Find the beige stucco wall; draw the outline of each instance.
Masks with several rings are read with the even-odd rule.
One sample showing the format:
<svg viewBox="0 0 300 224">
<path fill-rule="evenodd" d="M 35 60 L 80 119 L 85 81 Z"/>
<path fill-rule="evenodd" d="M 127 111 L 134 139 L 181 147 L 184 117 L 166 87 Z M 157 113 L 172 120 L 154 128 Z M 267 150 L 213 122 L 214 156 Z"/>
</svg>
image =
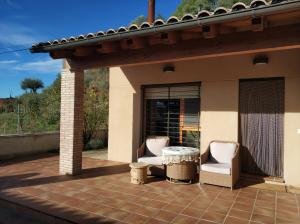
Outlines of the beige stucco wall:
<svg viewBox="0 0 300 224">
<path fill-rule="evenodd" d="M 108 151 L 108 159 L 129 162 L 135 159 L 135 150 L 139 147 L 141 123 L 140 121 L 141 113 L 141 85 L 152 84 L 157 84 L 180 83 L 201 81 L 201 115 L 200 119 L 201 127 L 201 151 L 205 150 L 209 142 L 214 139 L 232 140 L 237 142 L 238 136 L 238 103 L 239 79 L 244 78 L 269 77 L 286 77 L 286 90 L 285 97 L 286 99 L 284 165 L 285 163 L 284 177 L 288 184 L 300 186 L 300 170 L 299 165 L 291 165 L 292 160 L 300 159 L 300 134 L 297 134 L 297 129 L 300 129 L 300 100 L 299 93 L 300 83 L 295 82 L 300 79 L 300 50 L 291 50 L 287 51 L 268 53 L 269 61 L 269 65 L 254 66 L 252 62 L 254 54 L 237 56 L 223 57 L 184 61 L 173 62 L 175 69 L 175 73 L 162 73 L 163 64 L 155 64 L 149 65 L 111 68 L 110 73 L 109 140 Z M 294 168 L 299 168 L 296 172 Z"/>
<path fill-rule="evenodd" d="M 285 124 L 284 125 L 285 129 L 284 130 L 284 178 L 287 184 L 294 185 L 300 187 L 300 77 L 285 78 L 285 111 L 286 109 L 284 120 Z"/>
<path fill-rule="evenodd" d="M 59 132 L 52 133 L 29 134 L 11 135 L 0 136 L 0 159 L 4 159 L 9 158 L 20 156 L 46 152 L 52 150 L 59 149 Z"/>
</svg>

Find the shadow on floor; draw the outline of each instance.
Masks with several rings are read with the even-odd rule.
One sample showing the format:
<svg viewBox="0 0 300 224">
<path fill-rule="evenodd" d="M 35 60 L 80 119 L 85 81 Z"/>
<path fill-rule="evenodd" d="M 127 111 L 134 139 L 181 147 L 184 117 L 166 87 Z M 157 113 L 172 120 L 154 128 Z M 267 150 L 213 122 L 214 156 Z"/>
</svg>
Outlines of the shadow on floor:
<svg viewBox="0 0 300 224">
<path fill-rule="evenodd" d="M 36 176 L 40 176 L 41 174 L 37 172 L 33 172 L 29 173 L 12 175 L 8 176 L 4 176 L 0 177 L 0 190 L 23 187 L 40 185 L 57 183 L 67 181 L 83 179 L 92 178 L 102 176 L 104 176 L 129 172 L 129 168 L 128 164 L 122 164 L 120 165 L 116 165 L 100 167 L 91 168 L 83 169 L 81 174 L 75 176 L 71 176 L 61 175 L 40 177 L 34 178 Z"/>
<path fill-rule="evenodd" d="M 43 153 L 31 154 L 33 155 L 20 156 L 7 159 L 0 159 L 0 167 L 3 167 L 8 165 L 12 165 L 18 163 L 30 162 L 34 162 L 34 160 L 39 160 L 36 162 L 40 163 L 42 162 L 41 159 L 49 159 L 57 156 L 58 154 L 58 152 L 57 151 L 53 151 L 51 152 Z"/>
</svg>

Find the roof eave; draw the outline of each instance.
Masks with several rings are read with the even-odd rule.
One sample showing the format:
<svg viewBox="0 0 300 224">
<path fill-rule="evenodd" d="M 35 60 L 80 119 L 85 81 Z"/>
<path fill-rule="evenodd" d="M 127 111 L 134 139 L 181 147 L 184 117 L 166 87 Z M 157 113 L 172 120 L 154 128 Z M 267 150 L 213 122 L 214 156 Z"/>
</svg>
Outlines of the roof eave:
<svg viewBox="0 0 300 224">
<path fill-rule="evenodd" d="M 168 24 L 158 26 L 154 26 L 147 28 L 142 28 L 138 30 L 126 31 L 127 32 L 108 34 L 104 36 L 95 37 L 87 39 L 79 40 L 72 42 L 47 46 L 34 46 L 29 50 L 33 53 L 44 53 L 87 45 L 93 45 L 99 43 L 103 41 L 115 41 L 123 39 L 130 38 L 138 36 L 143 36 L 161 32 L 168 32 L 176 30 L 193 28 L 199 26 L 231 21 L 239 20 L 250 17 L 253 18 L 261 16 L 266 15 L 291 11 L 294 11 L 300 8 L 300 1 L 290 1 L 292 2 L 287 2 L 266 6 L 255 8 L 249 8 L 244 10 L 232 12 L 229 13 L 210 16 L 207 18 L 200 18 Z"/>
</svg>

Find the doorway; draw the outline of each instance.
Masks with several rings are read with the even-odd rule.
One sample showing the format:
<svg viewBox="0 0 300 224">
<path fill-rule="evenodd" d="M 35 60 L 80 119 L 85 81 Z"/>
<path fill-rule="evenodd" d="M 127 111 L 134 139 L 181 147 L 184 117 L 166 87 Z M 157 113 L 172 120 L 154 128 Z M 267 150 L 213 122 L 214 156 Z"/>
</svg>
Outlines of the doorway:
<svg viewBox="0 0 300 224">
<path fill-rule="evenodd" d="M 284 78 L 271 78 L 269 79 L 254 79 L 240 80 L 239 101 L 239 135 L 241 146 L 241 162 L 242 172 L 257 175 L 266 175 L 278 177 L 283 177 L 283 140 L 284 106 Z"/>
<path fill-rule="evenodd" d="M 170 137 L 170 144 L 176 146 L 186 146 L 199 148 L 200 144 L 200 83 L 194 84 L 161 85 L 155 86 L 144 86 L 143 89 L 143 111 L 144 109 L 143 118 L 143 141 L 149 136 L 166 136 Z"/>
</svg>

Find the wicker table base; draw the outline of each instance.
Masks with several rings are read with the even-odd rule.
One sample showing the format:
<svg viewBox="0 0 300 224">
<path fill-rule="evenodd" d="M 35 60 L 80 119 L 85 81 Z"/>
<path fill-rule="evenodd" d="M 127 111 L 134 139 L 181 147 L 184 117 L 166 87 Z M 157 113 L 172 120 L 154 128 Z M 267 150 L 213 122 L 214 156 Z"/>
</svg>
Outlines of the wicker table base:
<svg viewBox="0 0 300 224">
<path fill-rule="evenodd" d="M 129 165 L 131 168 L 130 175 L 131 173 L 131 183 L 136 184 L 142 184 L 146 183 L 147 179 L 147 169 L 148 165 L 144 163 L 138 162 L 134 163 L 132 163 Z"/>
<path fill-rule="evenodd" d="M 175 164 L 171 164 L 167 165 L 166 172 L 167 180 L 173 183 L 192 183 L 196 176 L 197 167 L 195 162 L 183 162 L 181 163 Z"/>
</svg>

